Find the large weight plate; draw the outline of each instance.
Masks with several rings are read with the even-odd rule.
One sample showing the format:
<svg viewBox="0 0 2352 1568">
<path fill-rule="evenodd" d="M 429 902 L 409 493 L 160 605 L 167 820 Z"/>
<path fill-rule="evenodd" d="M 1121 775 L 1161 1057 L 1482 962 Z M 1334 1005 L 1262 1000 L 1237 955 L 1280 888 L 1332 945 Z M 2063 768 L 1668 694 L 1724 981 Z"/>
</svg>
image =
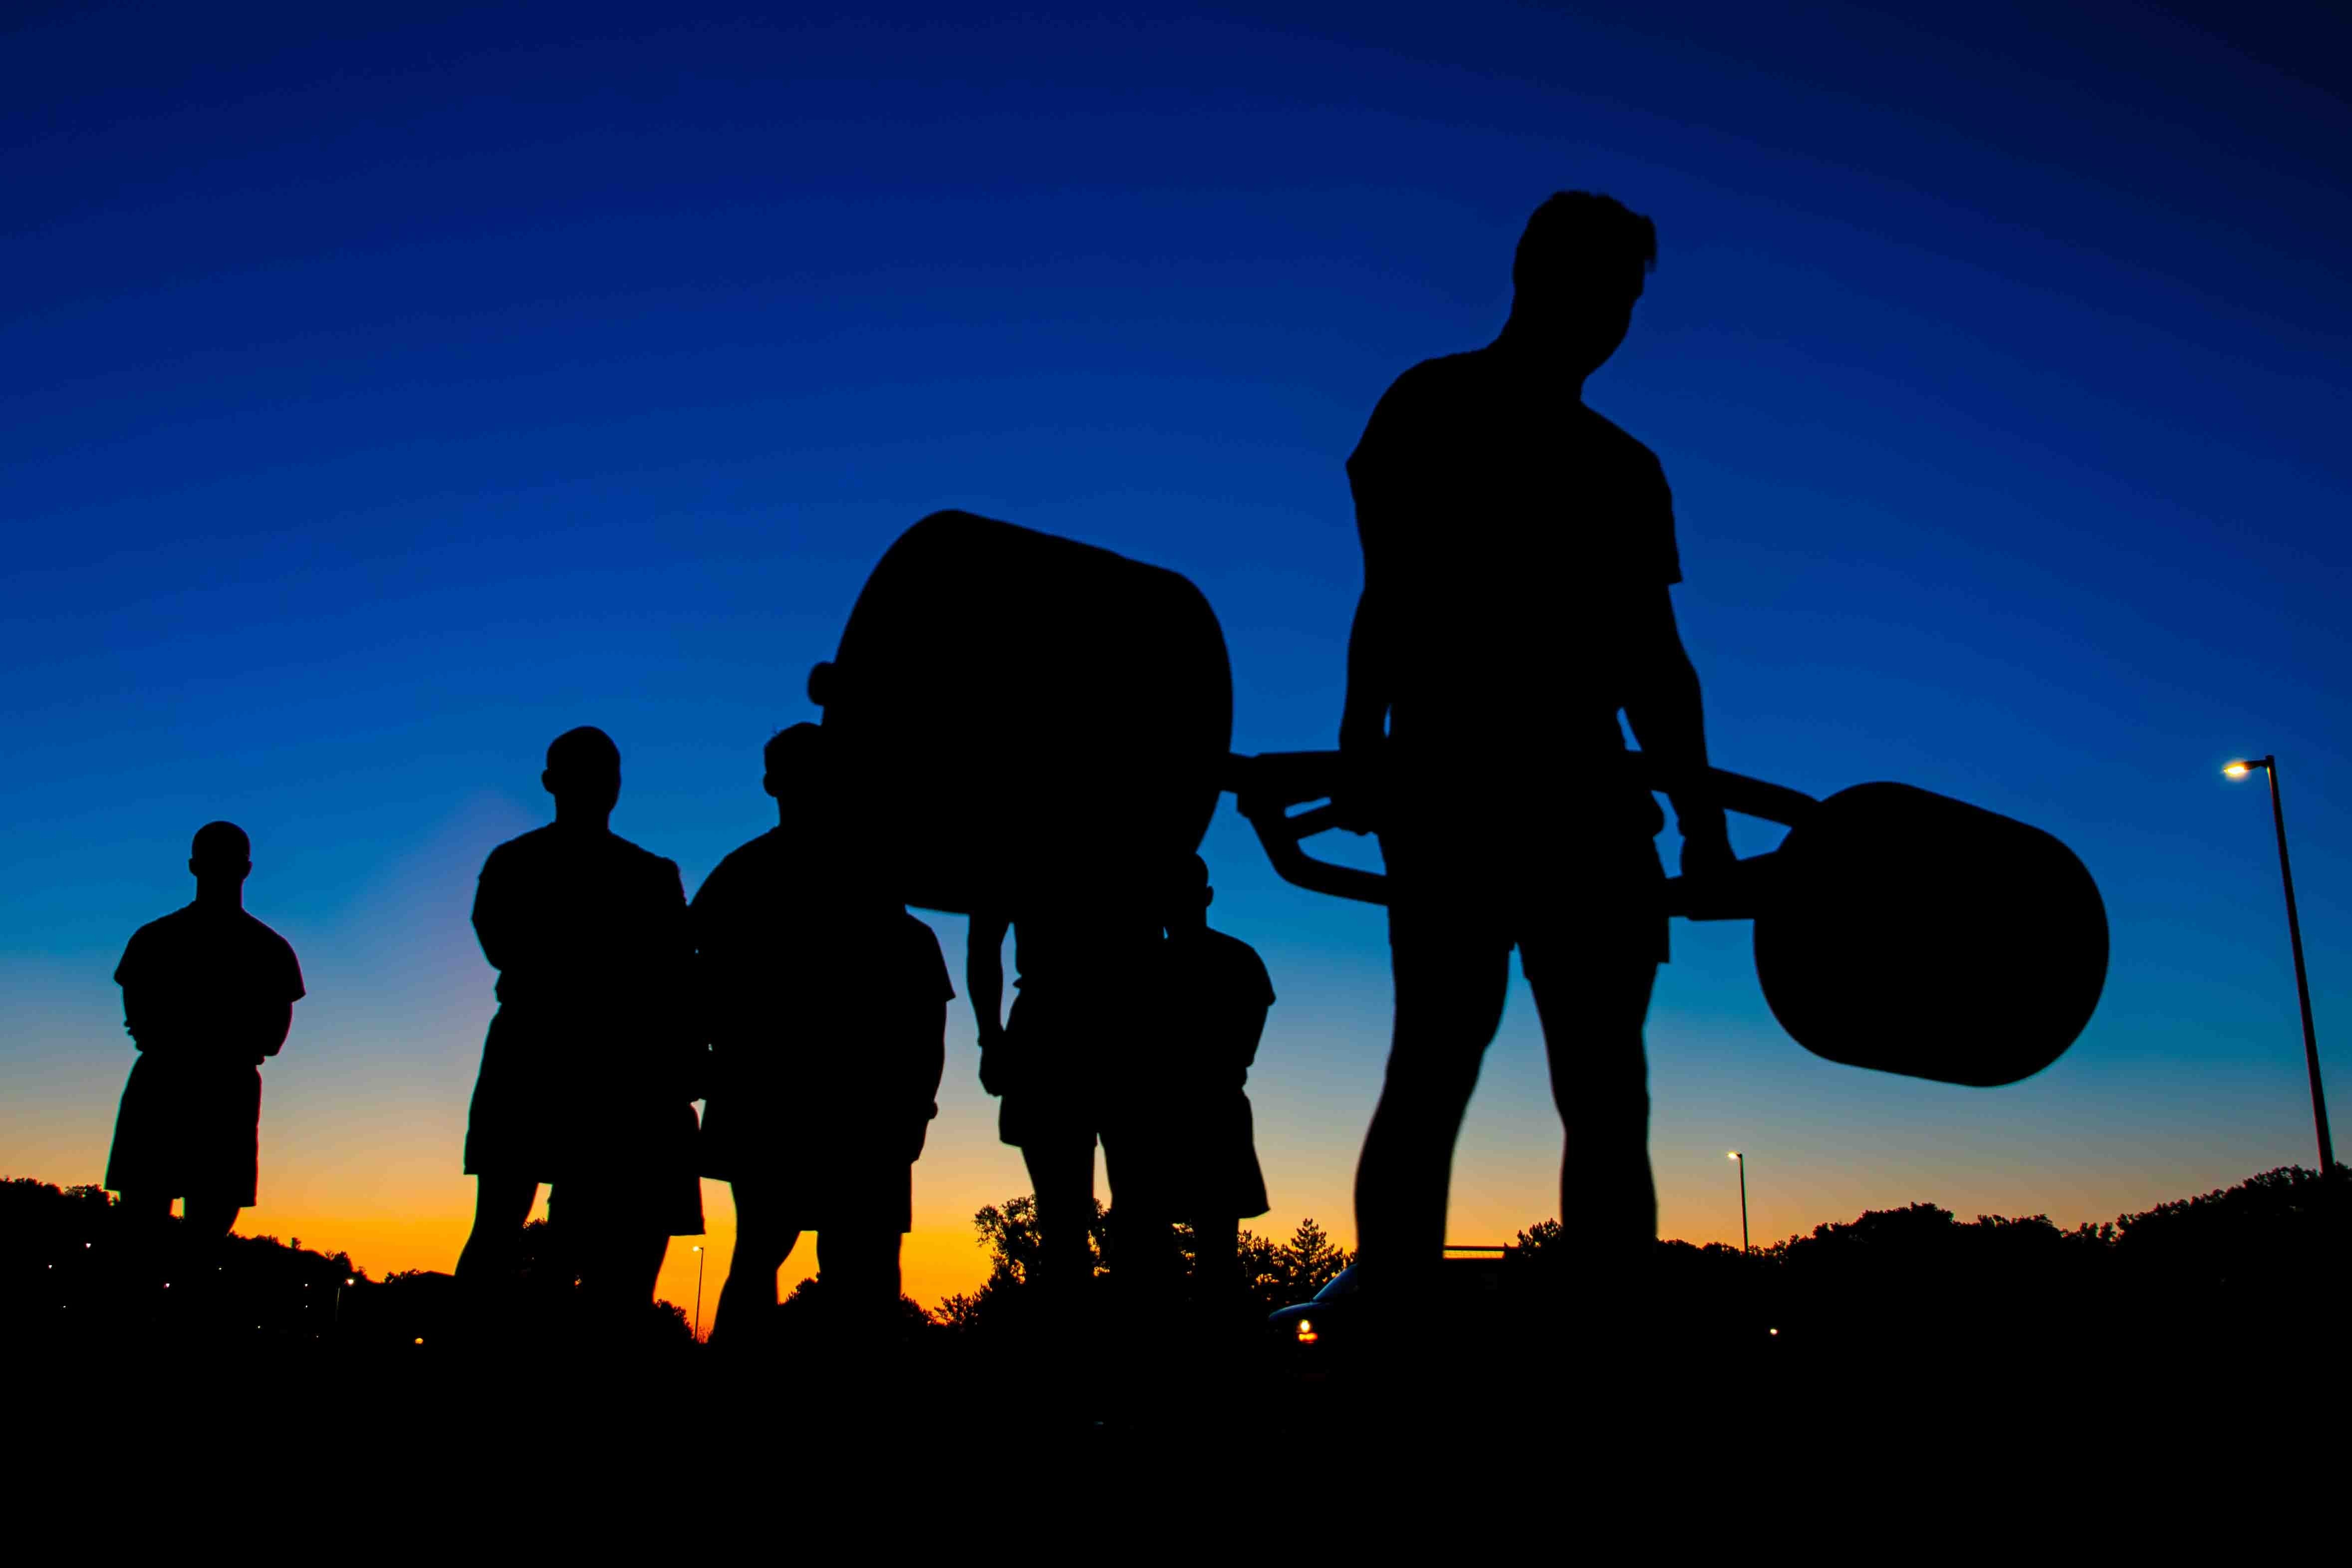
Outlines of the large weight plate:
<svg viewBox="0 0 2352 1568">
<path fill-rule="evenodd" d="M 2074 854 L 2050 834 L 1930 792 L 1885 783 L 1859 785 L 1832 796 L 1789 835 L 1779 855 L 1783 881 L 1772 906 L 1755 919 L 1754 943 L 1759 979 L 1774 1015 L 1797 1042 L 1826 1059 L 1958 1084 L 1990 1087 L 2017 1081 L 2054 1062 L 2087 1026 L 2103 989 L 2108 961 L 2108 928 L 2095 882 Z"/>
</svg>

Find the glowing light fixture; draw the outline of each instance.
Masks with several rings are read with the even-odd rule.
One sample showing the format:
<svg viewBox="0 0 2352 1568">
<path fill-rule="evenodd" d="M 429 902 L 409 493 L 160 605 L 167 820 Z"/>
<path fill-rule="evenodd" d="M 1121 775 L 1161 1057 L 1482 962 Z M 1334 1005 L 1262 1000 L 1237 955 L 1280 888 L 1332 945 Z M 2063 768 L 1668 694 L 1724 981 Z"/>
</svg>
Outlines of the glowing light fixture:
<svg viewBox="0 0 2352 1568">
<path fill-rule="evenodd" d="M 2295 980 L 2321 1176 L 2325 1178 L 2333 1174 L 2334 1162 L 2331 1133 L 2326 1106 L 2304 952 L 2284 821 L 2278 771 L 2274 755 L 2268 753 L 2258 759 L 2239 759 L 2224 765 L 2225 776 L 2241 780 L 2258 768 L 2267 773 Z"/>
</svg>

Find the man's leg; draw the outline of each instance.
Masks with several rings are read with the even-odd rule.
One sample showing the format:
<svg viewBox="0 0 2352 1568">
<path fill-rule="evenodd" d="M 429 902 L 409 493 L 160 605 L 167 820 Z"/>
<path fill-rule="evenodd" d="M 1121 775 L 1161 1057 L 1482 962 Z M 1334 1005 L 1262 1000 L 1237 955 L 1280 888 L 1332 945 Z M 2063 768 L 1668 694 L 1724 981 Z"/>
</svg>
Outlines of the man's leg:
<svg viewBox="0 0 2352 1568">
<path fill-rule="evenodd" d="M 1409 1290 L 1431 1279 L 1442 1257 L 1454 1149 L 1486 1048 L 1499 1025 L 1508 984 L 1509 939 L 1465 920 L 1465 909 L 1433 900 L 1391 911 L 1396 1016 L 1384 1086 L 1360 1158 L 1355 1191 L 1359 1246 L 1369 1274 Z"/>
<path fill-rule="evenodd" d="M 182 1197 L 178 1254 L 172 1263 L 170 1278 L 179 1283 L 173 1292 L 182 1311 L 193 1315 L 194 1321 L 215 1329 L 235 1290 L 225 1276 L 226 1244 L 241 1205 L 234 1196 L 192 1192 Z"/>
<path fill-rule="evenodd" d="M 1656 1238 L 1656 1206 L 1646 1142 L 1649 1114 L 1643 1028 L 1656 972 L 1655 957 L 1639 947 L 1574 944 L 1567 951 L 1552 951 L 1539 941 L 1527 966 L 1544 1032 L 1552 1089 L 1565 1132 L 1559 1217 L 1580 1254 L 1611 1266 L 1634 1268 L 1646 1259 Z"/>
<path fill-rule="evenodd" d="M 1172 1309 L 1181 1300 L 1185 1287 L 1182 1249 L 1174 1227 L 1174 1213 L 1167 1200 L 1172 1138 L 1168 1130 L 1124 1108 L 1116 1118 L 1108 1118 L 1100 1135 L 1105 1170 L 1110 1185 L 1112 1273 L 1127 1309 L 1148 1315 Z"/>
<path fill-rule="evenodd" d="M 1055 1126 L 1041 1128 L 1021 1147 L 1034 1194 L 1040 1244 L 1038 1263 L 1039 1283 L 1065 1300 L 1076 1298 L 1093 1276 L 1089 1236 L 1094 1208 L 1094 1140 L 1090 1133 Z"/>
<path fill-rule="evenodd" d="M 869 1336 L 886 1331 L 895 1315 L 901 1289 L 901 1233 L 877 1227 L 852 1226 L 819 1231 L 816 1252 L 824 1295 L 837 1325 L 846 1332 Z"/>
<path fill-rule="evenodd" d="M 776 1224 L 774 1195 L 756 1183 L 738 1181 L 731 1184 L 738 1227 L 727 1275 L 715 1312 L 709 1342 L 739 1349 L 757 1342 L 772 1321 L 778 1302 L 777 1274 L 797 1244 L 801 1231 Z"/>
<path fill-rule="evenodd" d="M 638 1215 L 625 1212 L 601 1216 L 590 1227 L 581 1253 L 581 1302 L 583 1314 L 598 1331 L 618 1334 L 625 1344 L 640 1337 L 670 1238 L 667 1233 L 647 1226 Z"/>
<path fill-rule="evenodd" d="M 183 1235 L 191 1252 L 211 1251 L 230 1236 L 242 1205 L 234 1198 L 211 1195 L 192 1194 L 183 1200 Z"/>
<path fill-rule="evenodd" d="M 1188 1223 L 1193 1237 L 1192 1298 L 1203 1313 L 1213 1321 L 1228 1316 L 1239 1304 L 1241 1294 L 1238 1239 L 1239 1221 L 1232 1216 L 1195 1216 Z"/>
<path fill-rule="evenodd" d="M 477 1211 L 473 1228 L 456 1265 L 456 1278 L 469 1284 L 494 1284 L 508 1281 L 516 1270 L 523 1230 L 538 1194 L 538 1182 L 509 1174 L 486 1173 L 478 1176 Z"/>
<path fill-rule="evenodd" d="M 173 1198 L 170 1194 L 135 1189 L 121 1192 L 115 1204 L 122 1222 L 119 1228 L 121 1240 L 107 1261 L 111 1289 L 126 1311 L 149 1310 L 154 1305 L 151 1296 L 178 1271 L 170 1258 Z"/>
</svg>

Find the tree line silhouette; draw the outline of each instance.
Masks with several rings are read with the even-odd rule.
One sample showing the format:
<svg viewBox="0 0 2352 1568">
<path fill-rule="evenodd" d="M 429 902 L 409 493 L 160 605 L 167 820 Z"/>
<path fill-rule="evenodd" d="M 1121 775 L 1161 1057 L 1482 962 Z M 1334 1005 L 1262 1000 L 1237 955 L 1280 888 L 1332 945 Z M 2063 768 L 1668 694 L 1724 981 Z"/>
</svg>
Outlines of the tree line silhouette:
<svg viewBox="0 0 2352 1568">
<path fill-rule="evenodd" d="M 2126 1345 L 2185 1333 L 2212 1342 L 2294 1343 L 2304 1316 L 2291 1303 L 2328 1298 L 2345 1284 L 2352 1229 L 2352 1173 L 2339 1164 L 2333 1182 L 2295 1165 L 2109 1220 L 2061 1227 L 2045 1215 L 1960 1217 L 1931 1202 L 1871 1212 L 1754 1249 L 1663 1239 L 1654 1246 L 1660 1332 L 1700 1348 L 1730 1341 L 1775 1355 L 1912 1346 L 1945 1356 Z M 375 1280 L 350 1257 L 264 1236 L 230 1237 L 219 1258 L 219 1282 L 191 1310 L 208 1337 L 229 1330 L 258 1345 L 426 1352 L 463 1341 L 468 1321 L 448 1275 L 402 1270 Z M 109 1313 L 110 1253 L 135 1243 L 133 1217 L 100 1188 L 0 1180 L 0 1311 L 23 1343 L 103 1345 L 131 1328 Z M 971 1223 L 990 1266 L 983 1283 L 926 1309 L 901 1296 L 897 1331 L 990 1361 L 998 1350 L 1013 1354 L 1033 1324 L 1040 1242 L 1034 1197 L 1024 1194 L 979 1210 Z M 1353 1259 L 1310 1217 L 1285 1241 L 1242 1233 L 1242 1285 L 1219 1305 L 1230 1324 L 1255 1323 L 1266 1310 L 1310 1300 Z M 1529 1286 L 1519 1298 L 1535 1315 L 1590 1264 L 1574 1233 L 1549 1218 L 1517 1232 L 1504 1258 Z M 573 1308 L 579 1276 L 543 1220 L 525 1229 L 522 1309 L 543 1321 Z M 774 1310 L 780 1344 L 821 1333 L 822 1280 L 808 1279 Z M 1121 1300 L 1117 1213 L 1097 1208 L 1088 1237 L 1095 1288 Z M 692 1345 L 687 1309 L 664 1300 L 653 1309 L 662 1342 Z"/>
</svg>

